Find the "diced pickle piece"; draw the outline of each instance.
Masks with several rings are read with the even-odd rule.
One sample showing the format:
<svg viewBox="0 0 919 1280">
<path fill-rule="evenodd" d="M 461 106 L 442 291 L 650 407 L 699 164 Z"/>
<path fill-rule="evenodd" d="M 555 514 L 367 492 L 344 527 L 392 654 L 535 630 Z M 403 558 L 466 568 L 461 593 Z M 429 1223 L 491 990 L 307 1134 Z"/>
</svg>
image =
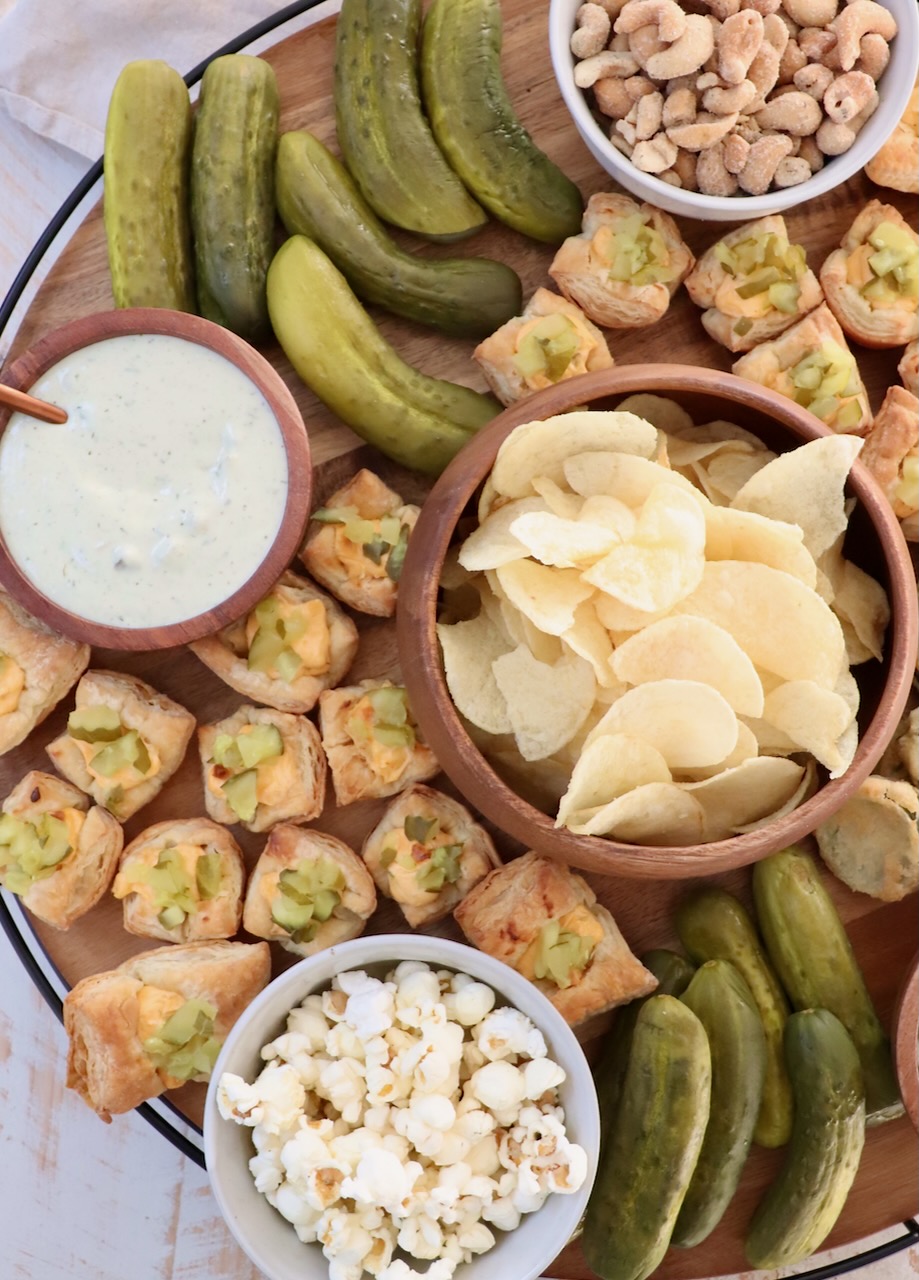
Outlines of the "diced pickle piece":
<svg viewBox="0 0 919 1280">
<path fill-rule="evenodd" d="M 561 989 L 571 986 L 575 976 L 586 968 L 594 949 L 593 941 L 578 934 L 561 928 L 558 921 L 550 921 L 540 931 L 539 944 L 535 960 L 534 973 L 537 978 L 552 980 Z"/>
<path fill-rule="evenodd" d="M 296 869 L 285 869 L 280 873 L 277 892 L 273 897 L 271 909 L 272 919 L 281 927 L 288 931 L 297 942 L 312 942 L 320 924 L 328 920 L 340 903 L 345 886 L 344 876 L 340 867 L 330 859 L 322 858 L 316 860 L 303 859 Z"/>
<path fill-rule="evenodd" d="M 215 898 L 220 891 L 221 873 L 221 864 L 220 855 L 212 850 L 201 855 L 196 861 L 195 870 L 196 887 L 199 899 L 205 901 Z"/>
<path fill-rule="evenodd" d="M 202 1000 L 192 999 L 185 1002 L 163 1025 L 157 1034 L 146 1039 L 143 1043 L 144 1051 L 158 1069 L 173 1078 L 183 1080 L 208 1076 L 212 1070 L 221 1046 L 214 1034 L 215 1007 Z"/>
<path fill-rule="evenodd" d="M 249 648 L 247 664 L 249 670 L 266 673 L 275 667 L 280 654 L 287 649 L 286 640 L 274 624 L 262 624 L 255 633 Z"/>
<path fill-rule="evenodd" d="M 768 291 L 769 301 L 773 307 L 787 314 L 796 314 L 800 291 L 797 285 L 787 282 L 780 282 L 771 285 Z"/>
<path fill-rule="evenodd" d="M 67 727 L 69 735 L 76 739 L 93 743 L 114 741 L 124 734 L 124 728 L 117 712 L 111 708 L 102 705 L 78 708 L 69 714 Z"/>
<path fill-rule="evenodd" d="M 609 277 L 613 280 L 640 286 L 667 280 L 671 277 L 669 254 L 662 236 L 654 227 L 648 224 L 648 214 L 639 212 L 615 220 L 612 226 L 604 227 L 595 239 L 607 259 Z"/>
<path fill-rule="evenodd" d="M 235 736 L 222 733 L 215 738 L 212 758 L 215 763 L 231 769 L 238 769 L 244 767 Z"/>
<path fill-rule="evenodd" d="M 836 425 L 844 431 L 856 426 L 861 421 L 863 414 L 862 408 L 858 402 L 853 399 L 842 405 L 836 417 Z M 915 488 L 912 495 L 915 496 Z"/>
<path fill-rule="evenodd" d="M 397 583 L 400 579 L 408 546 L 409 530 L 408 525 L 401 525 L 398 537 L 387 560 L 386 573 L 390 580 Z"/>
<path fill-rule="evenodd" d="M 410 814 L 404 819 L 403 830 L 406 838 L 414 843 L 423 844 L 432 830 L 437 824 L 437 820 L 433 818 L 426 818 L 422 815 Z"/>
<path fill-rule="evenodd" d="M 157 919 L 161 926 L 166 929 L 174 929 L 180 926 L 186 918 L 186 912 L 175 903 L 166 907 L 158 913 Z"/>
<path fill-rule="evenodd" d="M 228 804 L 242 822 L 248 822 L 254 818 L 258 806 L 257 791 L 257 774 L 255 769 L 249 769 L 227 779 L 222 785 L 222 793 Z"/>
<path fill-rule="evenodd" d="M 279 756 L 283 753 L 283 743 L 280 732 L 274 724 L 253 724 L 246 733 L 239 733 L 236 740 L 243 767 L 247 769 L 253 768 L 265 760 Z"/>
<path fill-rule="evenodd" d="M 27 892 L 32 884 L 51 875 L 72 850 L 67 823 L 51 814 L 43 814 L 34 823 L 5 814 L 0 821 L 0 883 L 9 890 L 20 895 Z"/>
<path fill-rule="evenodd" d="M 460 858 L 464 846 L 460 843 L 437 847 L 430 856 L 416 871 L 416 881 L 423 890 L 432 893 L 438 893 L 446 883 L 454 883 L 461 877 Z"/>
<path fill-rule="evenodd" d="M 150 757 L 143 739 L 136 730 L 130 730 L 109 743 L 94 754 L 91 760 L 91 770 L 104 777 L 113 777 L 126 768 L 132 768 L 142 775 L 147 773 L 151 765 Z"/>
</svg>

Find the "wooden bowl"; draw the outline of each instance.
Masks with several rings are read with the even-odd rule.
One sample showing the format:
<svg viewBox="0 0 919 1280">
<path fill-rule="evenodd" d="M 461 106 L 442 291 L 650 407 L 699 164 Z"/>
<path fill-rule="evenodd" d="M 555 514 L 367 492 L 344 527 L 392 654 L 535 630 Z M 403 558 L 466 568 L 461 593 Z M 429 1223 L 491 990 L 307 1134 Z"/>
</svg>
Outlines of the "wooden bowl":
<svg viewBox="0 0 919 1280">
<path fill-rule="evenodd" d="M 914 1127 L 919 1131 L 919 953 L 916 954 L 907 970 L 898 994 L 893 1017 L 893 1044 L 898 1081 L 904 1105 Z"/>
<path fill-rule="evenodd" d="M 40 377 L 66 356 L 102 340 L 121 335 L 148 334 L 173 336 L 198 344 L 227 359 L 252 381 L 268 402 L 280 430 L 287 460 L 288 480 L 286 504 L 274 542 L 254 573 L 222 602 L 194 616 L 165 625 L 131 628 L 93 621 L 63 608 L 35 587 L 12 558 L 0 533 L 0 585 L 34 615 L 62 635 L 108 649 L 153 650 L 182 644 L 220 629 L 242 616 L 260 600 L 280 576 L 301 545 L 308 519 L 312 482 L 309 441 L 296 401 L 278 373 L 253 347 L 223 327 L 193 315 L 163 309 L 139 308 L 96 313 L 79 319 L 51 332 L 17 358 L 2 374 L 6 385 L 27 392 Z M 0 434 L 5 429 L 13 410 L 0 405 Z"/>
<path fill-rule="evenodd" d="M 880 580 L 889 594 L 892 613 L 883 662 L 854 667 L 861 693 L 859 746 L 845 775 L 825 783 L 799 808 L 761 829 L 718 842 L 680 847 L 643 847 L 575 833 L 553 826 L 553 818 L 525 801 L 502 780 L 469 738 L 446 687 L 435 628 L 441 568 L 457 523 L 490 470 L 500 445 L 516 426 L 585 405 L 595 409 L 612 409 L 626 395 L 644 391 L 674 398 L 700 423 L 718 418 L 732 420 L 759 435 L 769 447 L 780 453 L 829 433 L 815 416 L 774 392 L 729 374 L 681 365 L 641 364 L 607 370 L 562 382 L 506 410 L 471 441 L 443 473 L 426 502 L 411 540 L 399 588 L 398 637 L 403 675 L 418 723 L 449 777 L 469 801 L 506 833 L 541 853 L 598 873 L 654 878 L 695 877 L 747 865 L 799 839 L 836 811 L 867 777 L 889 741 L 907 700 L 917 645 L 916 594 L 910 559 L 900 527 L 883 493 L 865 468 L 856 461 L 847 488 L 858 500 L 846 537 L 846 555 Z"/>
</svg>

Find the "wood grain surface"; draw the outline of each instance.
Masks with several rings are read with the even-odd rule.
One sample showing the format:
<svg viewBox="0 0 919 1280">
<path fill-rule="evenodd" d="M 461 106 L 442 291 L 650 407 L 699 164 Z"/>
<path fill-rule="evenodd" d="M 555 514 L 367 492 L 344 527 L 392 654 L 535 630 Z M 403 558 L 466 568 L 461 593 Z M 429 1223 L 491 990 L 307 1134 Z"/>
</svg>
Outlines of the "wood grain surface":
<svg viewBox="0 0 919 1280">
<path fill-rule="evenodd" d="M 547 57 L 544 6 L 507 0 L 503 62 L 513 102 L 537 141 L 580 186 L 585 196 L 612 185 L 580 142 L 561 105 Z M 869 1133 L 856 1185 L 828 1245 L 853 1241 L 913 1214 L 919 1206 L 919 1167 L 915 1135 L 906 1117 Z M 44 283 L 15 340 L 14 355 L 61 323 L 112 306 L 100 209 L 93 211 Z M 888 906 L 852 893 L 827 877 L 882 1018 L 888 1026 L 897 989 L 916 944 L 916 899 Z M 309 128 L 334 149 L 332 95 L 333 22 L 292 37 L 266 55 L 278 72 L 282 101 L 281 129 Z M 130 654 L 95 651 L 92 665 L 134 672 L 191 709 L 201 721 L 227 716 L 242 700 L 185 650 Z M 674 1279 L 743 1271 L 742 1238 L 754 1206 L 781 1163 L 783 1153 L 755 1151 L 726 1220 L 706 1243 L 690 1251 L 670 1251 L 658 1275 Z M 619 363 L 664 360 L 729 370 L 731 355 L 705 336 L 697 310 L 682 290 L 664 319 L 651 329 L 611 334 L 610 348 Z M 43 927 L 39 932 L 54 962 L 71 982 L 116 964 L 145 945 L 121 928 L 121 906 L 110 897 L 64 935 Z M 320 502 L 361 463 L 379 463 L 298 381 L 278 347 L 263 350 L 294 392 L 308 427 L 316 472 L 314 500 Z M 609 906 L 634 950 L 674 944 L 673 904 L 692 882 L 651 884 L 606 877 L 591 878 L 599 896 Z M 916 202 L 879 189 L 860 176 L 821 200 L 785 215 L 792 239 L 804 244 L 815 269 L 837 243 L 857 211 L 871 197 L 887 199 L 914 221 Z M 447 339 L 403 321 L 376 315 L 386 336 L 403 357 L 427 373 L 485 389 L 468 342 Z M 525 296 L 548 281 L 551 251 L 494 223 L 460 250 L 495 257 L 513 265 L 522 278 Z M 203 812 L 200 765 L 193 750 L 161 795 L 126 826 L 129 840 L 153 822 Z M 359 617 L 361 643 L 353 677 L 397 674 L 393 624 Z M 23 746 L 0 761 L 0 788 L 4 795 L 28 769 L 45 765 L 44 747 L 63 727 L 68 709 L 65 704 Z M 358 846 L 377 819 L 381 804 L 368 801 L 337 811 L 329 805 L 317 825 Z M 871 352 L 855 348 L 874 409 L 895 377 L 899 352 Z M 585 1280 L 590 1274 L 575 1244 L 556 1263 L 550 1273 L 566 1280 Z M 423 481 L 388 465 L 377 468 L 409 501 L 424 497 Z M 700 253 L 726 229 L 686 222 L 682 229 L 693 250 Z M 191 1085 L 171 1096 L 192 1120 L 200 1118 L 202 1087 Z M 394 905 L 385 901 L 371 924 L 371 932 L 405 927 Z M 748 872 L 739 870 L 716 878 L 749 902 Z M 240 841 L 251 865 L 263 841 L 239 831 Z M 589 1052 L 609 1020 L 583 1028 Z M 443 251 L 412 243 L 420 254 L 444 257 Z M 512 844 L 497 836 L 505 855 L 516 852 Z M 446 922 L 438 931 L 457 937 L 456 927 Z M 63 1077 L 63 1060 L 48 1066 Z M 278 968 L 291 959 L 277 950 Z"/>
</svg>

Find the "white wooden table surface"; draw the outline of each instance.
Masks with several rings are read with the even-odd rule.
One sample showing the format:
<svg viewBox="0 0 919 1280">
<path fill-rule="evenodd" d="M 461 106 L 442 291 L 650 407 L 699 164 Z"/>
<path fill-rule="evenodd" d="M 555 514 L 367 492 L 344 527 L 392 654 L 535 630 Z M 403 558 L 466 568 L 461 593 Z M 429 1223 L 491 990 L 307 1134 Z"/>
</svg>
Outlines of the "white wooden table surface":
<svg viewBox="0 0 919 1280">
<path fill-rule="evenodd" d="M 61 1026 L 32 984 L 6 937 L 0 932 L 0 1280 L 256 1280 L 260 1274 L 239 1251 L 219 1216 L 204 1173 L 133 1113 L 104 1126 L 75 1095 L 64 1088 L 65 1039 Z M 46 223 L 87 167 L 86 159 L 37 135 L 8 116 L 0 102 L 0 299 Z M 919 1270 L 919 1247 L 915 1246 L 858 1273 L 866 1280 L 914 1280 Z M 232 33 L 232 29 L 215 32 L 214 48 Z M 0 0 L 0 21 L 16 1 Z M 873 1244 L 901 1233 L 895 1229 L 872 1239 Z M 0 336 L 0 361 L 9 343 Z M 61 0 L 61 9 L 83 7 Z"/>
</svg>

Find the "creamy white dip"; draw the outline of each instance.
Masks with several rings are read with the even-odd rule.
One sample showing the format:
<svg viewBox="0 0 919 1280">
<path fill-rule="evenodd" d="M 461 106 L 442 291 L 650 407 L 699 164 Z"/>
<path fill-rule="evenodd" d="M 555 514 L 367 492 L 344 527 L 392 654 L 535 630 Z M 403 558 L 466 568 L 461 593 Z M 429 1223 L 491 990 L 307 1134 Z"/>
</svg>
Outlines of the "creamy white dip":
<svg viewBox="0 0 919 1280">
<path fill-rule="evenodd" d="M 130 628 L 172 624 L 190 618 L 222 602 L 249 579 L 266 555 L 279 529 L 287 497 L 288 470 L 281 430 L 263 393 L 229 360 L 195 343 L 167 335 L 124 335 L 106 339 L 71 354 L 49 369 L 29 390 L 68 410 L 66 425 L 48 425 L 15 412 L 0 440 L 0 529 L 10 554 L 36 588 L 54 602 L 87 620 Z"/>
</svg>

